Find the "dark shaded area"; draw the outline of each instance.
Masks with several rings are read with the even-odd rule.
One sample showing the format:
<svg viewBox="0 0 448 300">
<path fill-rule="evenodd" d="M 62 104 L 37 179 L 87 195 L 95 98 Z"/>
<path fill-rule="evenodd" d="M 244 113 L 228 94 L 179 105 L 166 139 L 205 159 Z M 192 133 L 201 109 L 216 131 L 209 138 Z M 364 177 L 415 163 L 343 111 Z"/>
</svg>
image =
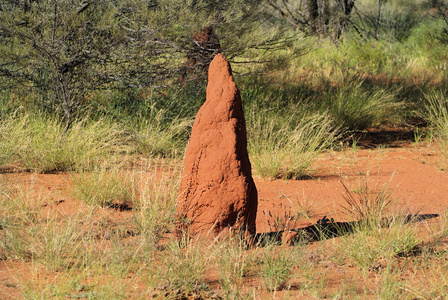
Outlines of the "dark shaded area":
<svg viewBox="0 0 448 300">
<path fill-rule="evenodd" d="M 121 212 L 126 211 L 130 211 L 132 210 L 132 206 L 127 203 L 113 203 L 108 206 L 108 208 L 109 208 L 117 210 Z"/>
<path fill-rule="evenodd" d="M 355 142 L 358 147 L 362 149 L 374 149 L 380 146 L 385 146 L 389 148 L 399 148 L 407 145 L 407 144 L 415 142 L 419 138 L 414 126 L 402 126 L 396 127 L 373 128 L 363 131 L 354 132 L 351 139 L 348 140 L 349 146 L 352 146 Z"/>
<path fill-rule="evenodd" d="M 342 236 L 347 235 L 352 233 L 361 226 L 363 221 L 336 222 L 332 219 L 329 219 L 325 216 L 315 224 L 302 228 L 289 230 L 292 232 L 297 234 L 293 239 L 286 241 L 282 241 L 282 236 L 285 231 L 281 231 L 262 233 L 257 233 L 254 237 L 254 244 L 260 247 L 263 247 L 270 244 L 277 244 L 279 245 L 287 242 L 290 245 L 306 242 L 308 243 L 325 240 Z M 422 221 L 434 218 L 439 217 L 439 214 L 419 214 L 417 215 L 409 215 L 405 217 L 402 222 L 405 224 L 415 222 L 422 222 Z M 390 217 L 386 218 L 383 218 L 380 225 L 385 228 L 390 226 L 390 224 L 397 218 Z"/>
</svg>

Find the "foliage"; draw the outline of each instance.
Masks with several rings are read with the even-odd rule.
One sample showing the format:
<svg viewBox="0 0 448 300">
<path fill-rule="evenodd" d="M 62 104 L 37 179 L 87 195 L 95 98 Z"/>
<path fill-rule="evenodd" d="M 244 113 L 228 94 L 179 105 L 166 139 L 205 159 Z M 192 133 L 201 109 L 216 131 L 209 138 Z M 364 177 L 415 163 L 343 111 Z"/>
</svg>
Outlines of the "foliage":
<svg viewBox="0 0 448 300">
<path fill-rule="evenodd" d="M 150 5 L 145 1 L 137 0 L 120 3 L 109 1 L 83 2 L 72 0 L 68 1 L 25 1 L 23 6 L 15 1 L 6 1 L 0 16 L 0 84 L 5 88 L 19 87 L 33 91 L 39 95 L 38 107 L 65 117 L 67 128 L 85 106 L 84 102 L 87 94 L 96 89 L 142 87 L 158 87 L 176 83 L 184 72 L 184 59 L 195 44 L 192 40 L 204 26 L 212 26 L 217 32 L 223 51 L 230 60 L 247 55 L 253 57 L 250 52 L 264 50 L 263 55 L 259 57 L 255 56 L 255 61 L 268 61 L 267 53 L 292 46 L 292 38 L 279 26 L 269 26 L 269 12 L 257 1 L 230 1 L 225 5 L 199 1 L 191 3 L 175 0 L 156 1 Z M 210 60 L 215 52 L 208 53 Z"/>
<path fill-rule="evenodd" d="M 74 121 L 70 129 L 66 132 L 65 125 L 56 119 L 39 115 L 26 115 L 20 116 L 13 116 L 0 122 L 0 147 L 2 155 L 0 159 L 2 168 L 14 166 L 39 172 L 65 171 L 69 170 L 90 168 L 105 159 L 115 154 L 122 153 L 128 149 L 127 144 L 129 139 L 117 124 L 111 124 L 104 120 L 90 122 L 86 119 Z"/>
<path fill-rule="evenodd" d="M 281 251 L 272 245 L 269 245 L 264 249 L 262 258 L 260 262 L 261 265 L 260 270 L 260 276 L 262 277 L 263 283 L 266 289 L 271 292 L 275 291 L 280 290 L 286 287 L 288 280 L 292 278 L 292 267 L 294 266 L 294 262 L 295 258 L 292 250 L 286 251 Z"/>
<path fill-rule="evenodd" d="M 254 106 L 249 113 L 248 122 L 249 143 L 248 148 L 252 163 L 254 166 L 256 173 L 264 177 L 275 178 L 299 178 L 305 175 L 312 162 L 316 159 L 317 155 L 322 151 L 329 148 L 338 137 L 338 133 L 335 129 L 332 121 L 327 113 L 316 113 L 307 115 L 302 106 L 297 105 L 290 108 L 289 112 L 294 112 L 288 116 L 284 113 L 276 112 L 267 109 L 263 111 L 258 110 Z"/>
</svg>

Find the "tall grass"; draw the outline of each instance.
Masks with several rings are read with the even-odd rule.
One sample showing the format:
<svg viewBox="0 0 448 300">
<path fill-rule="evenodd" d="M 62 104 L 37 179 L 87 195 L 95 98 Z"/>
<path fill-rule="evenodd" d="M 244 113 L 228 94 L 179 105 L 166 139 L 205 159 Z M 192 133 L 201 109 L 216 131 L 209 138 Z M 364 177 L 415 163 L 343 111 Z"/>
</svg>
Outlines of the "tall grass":
<svg viewBox="0 0 448 300">
<path fill-rule="evenodd" d="M 2 176 L 0 179 L 0 229 L 3 228 L 20 226 L 36 222 L 39 218 L 42 206 L 53 196 L 42 188 L 36 187 L 36 178 L 32 177 L 29 182 L 22 184 L 15 183 L 6 176 Z"/>
<path fill-rule="evenodd" d="M 425 95 L 425 107 L 422 112 L 422 116 L 426 119 L 432 128 L 434 132 L 434 136 L 437 138 L 437 142 L 440 146 L 443 156 L 448 160 L 448 98 L 443 91 L 433 91 L 435 92 Z"/>
<path fill-rule="evenodd" d="M 363 82 L 355 80 L 350 82 L 346 82 L 342 87 L 333 88 L 320 99 L 313 100 L 313 103 L 322 111 L 327 110 L 335 123 L 344 128 L 351 130 L 363 130 L 370 127 L 379 125 L 383 123 L 391 122 L 400 123 L 400 115 L 399 110 L 404 107 L 404 103 L 397 100 L 396 95 L 399 91 L 397 90 L 393 92 L 385 88 L 367 88 L 362 86 Z"/>
<path fill-rule="evenodd" d="M 11 165 L 24 169 L 28 169 L 42 173 L 56 171 L 63 171 L 79 169 L 87 169 L 116 154 L 127 151 L 128 138 L 123 129 L 118 125 L 102 120 L 91 122 L 86 119 L 75 121 L 67 131 L 64 124 L 56 119 L 39 115 L 31 115 L 27 114 L 20 117 L 12 117 L 0 122 L 0 151 L 2 155 L 0 159 L 1 167 L 5 168 Z"/>
<path fill-rule="evenodd" d="M 167 111 L 163 109 L 157 110 L 154 106 L 150 108 L 151 112 L 150 116 L 139 121 L 136 126 L 136 146 L 138 151 L 146 155 L 153 156 L 172 157 L 183 154 L 188 140 L 190 128 L 193 123 L 191 118 L 179 118 L 169 119 Z"/>
<path fill-rule="evenodd" d="M 220 278 L 220 283 L 227 299 L 238 299 L 242 297 L 243 293 L 242 289 L 244 280 L 245 277 L 249 276 L 255 261 L 255 256 L 247 248 L 247 243 L 241 236 L 234 236 L 228 237 L 215 244 L 216 250 L 216 259 L 221 279 Z"/>
<path fill-rule="evenodd" d="M 141 234 L 141 246 L 145 249 L 151 249 L 155 248 L 164 235 L 172 230 L 175 219 L 176 205 L 178 189 L 180 181 L 180 174 L 181 170 L 178 164 L 170 165 L 160 167 L 156 165 L 152 167 L 150 172 L 144 171 L 151 166 L 142 167 L 141 174 L 136 174 L 133 176 L 142 176 L 141 178 L 138 195 L 133 204 L 135 209 L 133 212 L 132 222 Z"/>
<path fill-rule="evenodd" d="M 307 114 L 303 106 L 296 105 L 289 110 L 290 114 L 275 112 L 265 109 L 258 110 L 257 107 L 253 107 L 248 116 L 248 148 L 252 163 L 257 174 L 264 177 L 289 179 L 292 178 L 299 178 L 306 175 L 312 163 L 320 152 L 331 147 L 338 136 L 338 132 L 334 128 L 333 123 L 328 114 L 324 113 Z M 301 118 L 296 115 L 303 116 Z"/>
</svg>

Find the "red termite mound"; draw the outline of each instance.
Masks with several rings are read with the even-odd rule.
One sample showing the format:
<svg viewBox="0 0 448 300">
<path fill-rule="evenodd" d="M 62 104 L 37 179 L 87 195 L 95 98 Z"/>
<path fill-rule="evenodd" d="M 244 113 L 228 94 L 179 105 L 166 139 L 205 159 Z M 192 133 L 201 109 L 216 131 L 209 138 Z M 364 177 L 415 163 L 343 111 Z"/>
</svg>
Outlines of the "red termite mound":
<svg viewBox="0 0 448 300">
<path fill-rule="evenodd" d="M 255 222 L 258 203 L 256 187 L 251 174 L 251 166 L 247 151 L 247 144 L 246 127 L 240 94 L 233 80 L 231 69 L 228 62 L 222 54 L 217 54 L 210 64 L 206 100 L 198 112 L 193 126 L 190 140 L 185 155 L 184 169 L 179 192 L 177 211 L 178 222 L 177 229 L 178 234 L 184 232 L 192 236 L 197 236 L 201 234 L 209 234 L 216 235 L 222 231 L 235 230 L 251 234 L 256 233 L 256 226 Z"/>
</svg>

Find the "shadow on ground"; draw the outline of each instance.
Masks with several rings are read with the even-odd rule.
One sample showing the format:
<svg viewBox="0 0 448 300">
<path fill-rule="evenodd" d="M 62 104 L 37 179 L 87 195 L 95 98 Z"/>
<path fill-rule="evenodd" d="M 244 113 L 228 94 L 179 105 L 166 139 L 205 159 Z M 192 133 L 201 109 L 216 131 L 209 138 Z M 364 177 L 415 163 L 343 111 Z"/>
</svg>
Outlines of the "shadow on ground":
<svg viewBox="0 0 448 300">
<path fill-rule="evenodd" d="M 315 224 L 302 228 L 285 231 L 279 231 L 263 233 L 257 233 L 254 238 L 255 245 L 262 247 L 271 244 L 281 244 L 294 245 L 299 243 L 308 242 L 308 243 L 325 240 L 353 233 L 355 230 L 363 225 L 363 221 L 336 222 L 332 219 L 329 219 L 325 216 Z M 419 214 L 417 215 L 409 215 L 400 220 L 403 224 L 417 222 L 439 217 L 439 214 Z M 383 218 L 380 223 L 381 226 L 385 228 L 390 226 L 398 218 Z"/>
</svg>

